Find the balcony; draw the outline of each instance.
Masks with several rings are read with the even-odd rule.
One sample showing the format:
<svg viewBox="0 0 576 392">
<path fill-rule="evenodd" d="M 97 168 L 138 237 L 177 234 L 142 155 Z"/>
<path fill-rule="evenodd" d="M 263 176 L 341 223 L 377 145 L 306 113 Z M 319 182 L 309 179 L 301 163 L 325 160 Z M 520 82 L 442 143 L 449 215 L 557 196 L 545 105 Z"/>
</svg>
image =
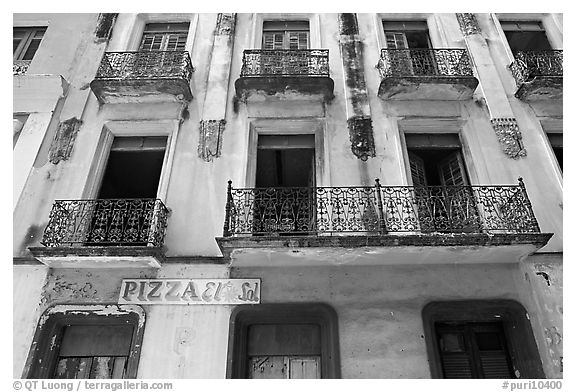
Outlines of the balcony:
<svg viewBox="0 0 576 392">
<path fill-rule="evenodd" d="M 385 100 L 470 100 L 478 84 L 478 80 L 473 76 L 471 62 L 467 51 L 463 49 L 382 49 L 380 60 L 377 66 L 381 75 L 381 82 L 378 95 Z"/>
<path fill-rule="evenodd" d="M 142 51 L 140 52 L 109 52 L 105 53 L 99 67 L 95 78 L 91 83 L 92 90 L 98 99 L 100 103 L 134 103 L 157 102 L 176 102 L 191 101 L 192 97 L 190 82 L 193 69 L 188 51 Z"/>
<path fill-rule="evenodd" d="M 263 249 L 267 252 L 295 252 L 309 255 L 312 248 L 321 249 L 320 254 L 315 254 L 315 263 L 324 256 L 329 261 L 342 255 L 342 248 L 348 249 L 361 247 L 370 249 L 355 257 L 370 263 L 396 263 L 426 249 L 425 263 L 445 262 L 455 257 L 454 248 L 460 248 L 464 254 L 459 262 L 494 262 L 494 256 L 501 255 L 503 260 L 510 260 L 533 252 L 546 244 L 552 234 L 541 234 L 523 184 L 495 186 L 457 186 L 445 187 L 381 186 L 378 182 L 372 187 L 261 188 L 234 188 L 229 184 L 223 238 L 216 238 L 223 253 L 229 257 L 236 249 L 242 248 L 242 256 L 254 263 L 257 258 L 271 262 L 272 255 L 263 256 L 248 249 Z M 482 246 L 493 248 L 491 252 L 482 252 Z"/>
<path fill-rule="evenodd" d="M 97 199 L 95 200 L 56 200 L 53 205 L 40 247 L 29 248 L 32 254 L 43 263 L 52 267 L 66 268 L 117 267 L 159 267 L 164 257 L 163 243 L 167 225 L 168 210 L 161 200 L 153 199 Z"/>
<path fill-rule="evenodd" d="M 245 101 L 250 95 L 261 94 L 265 97 L 276 96 L 296 98 L 301 97 L 318 96 L 327 101 L 333 99 L 334 81 L 330 78 L 328 49 L 317 49 L 313 50 L 244 50 L 240 77 L 235 81 L 236 94 L 239 99 Z"/>
<path fill-rule="evenodd" d="M 531 101 L 553 99 L 562 99 L 563 95 L 563 50 L 548 50 L 546 51 L 528 51 L 514 53 L 515 61 L 510 65 L 510 69 L 516 81 L 517 89 L 515 96 L 519 99 L 526 101 Z"/>
</svg>

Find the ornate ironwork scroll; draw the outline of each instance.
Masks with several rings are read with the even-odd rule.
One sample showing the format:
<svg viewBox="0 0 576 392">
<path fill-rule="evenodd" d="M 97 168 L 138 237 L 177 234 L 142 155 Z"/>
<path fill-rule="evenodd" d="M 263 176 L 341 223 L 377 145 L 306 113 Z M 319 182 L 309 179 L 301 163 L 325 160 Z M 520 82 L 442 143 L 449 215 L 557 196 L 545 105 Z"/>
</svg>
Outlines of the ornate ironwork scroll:
<svg viewBox="0 0 576 392">
<path fill-rule="evenodd" d="M 226 122 L 225 120 L 201 120 L 200 125 L 198 153 L 199 157 L 208 162 L 212 161 L 212 159 L 220 156 L 222 147 L 222 136 Z"/>
<path fill-rule="evenodd" d="M 215 31 L 216 35 L 232 35 L 234 34 L 236 19 L 236 13 L 218 13 L 217 20 L 216 30 Z"/>
<path fill-rule="evenodd" d="M 539 76 L 550 77 L 563 77 L 563 50 L 547 50 L 545 51 L 519 51 L 514 54 L 515 60 L 509 67 L 516 81 L 518 87 L 527 81 Z"/>
<path fill-rule="evenodd" d="M 463 49 L 382 49 L 378 67 L 382 78 L 394 76 L 452 76 L 456 77 L 469 76 L 473 76 L 471 62 L 467 50 Z"/>
<path fill-rule="evenodd" d="M 229 181 L 224 236 L 285 233 L 298 234 L 310 234 L 351 232 L 379 234 L 395 232 L 494 233 L 527 233 L 540 231 L 522 181 L 519 185 L 493 186 L 436 186 L 424 187 L 402 186 L 380 186 L 378 181 L 374 187 L 260 188 L 234 189 Z"/>
<path fill-rule="evenodd" d="M 491 120 L 492 125 L 504 152 L 511 158 L 515 159 L 526 156 L 527 154 L 522 142 L 522 136 L 515 118 L 496 118 Z"/>
<path fill-rule="evenodd" d="M 47 247 L 80 246 L 152 246 L 159 247 L 163 244 L 167 223 L 168 209 L 159 199 L 101 199 L 99 200 L 56 200 L 52 208 L 48 224 L 45 230 L 41 243 Z"/>
<path fill-rule="evenodd" d="M 61 122 L 50 147 L 49 154 L 49 161 L 54 164 L 56 164 L 63 160 L 69 159 L 73 148 L 75 139 L 81 125 L 82 121 L 74 117 L 63 122 Z"/>
<path fill-rule="evenodd" d="M 460 26 L 461 31 L 465 37 L 474 34 L 480 34 L 481 30 L 478 24 L 476 17 L 474 13 L 456 13 L 457 18 Z"/>
<path fill-rule="evenodd" d="M 241 77 L 282 76 L 320 76 L 329 77 L 328 49 L 298 50 L 244 50 L 241 73 Z"/>
<path fill-rule="evenodd" d="M 31 60 L 14 60 L 13 63 L 13 75 L 23 75 L 27 73 L 29 66 L 30 66 Z"/>
<path fill-rule="evenodd" d="M 193 69 L 188 51 L 137 51 L 135 52 L 109 52 L 105 53 L 97 72 L 96 79 L 111 79 L 115 80 L 144 79 L 182 79 L 190 81 Z"/>
<path fill-rule="evenodd" d="M 366 116 L 355 116 L 347 120 L 347 121 L 351 145 L 351 149 L 354 155 L 363 161 L 365 161 L 370 157 L 376 157 L 375 148 L 371 118 Z"/>
</svg>

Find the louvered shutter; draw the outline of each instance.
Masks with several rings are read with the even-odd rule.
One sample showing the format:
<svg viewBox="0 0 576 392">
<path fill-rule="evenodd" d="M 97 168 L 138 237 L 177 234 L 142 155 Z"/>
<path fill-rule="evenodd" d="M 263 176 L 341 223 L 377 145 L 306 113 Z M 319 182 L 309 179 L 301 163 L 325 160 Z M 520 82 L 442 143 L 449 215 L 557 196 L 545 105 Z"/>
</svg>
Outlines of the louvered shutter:
<svg viewBox="0 0 576 392">
<path fill-rule="evenodd" d="M 412 180 L 413 185 L 416 187 L 422 187 L 427 186 L 427 181 L 425 173 L 425 168 L 423 159 L 421 158 L 413 152 L 409 151 L 408 153 Z"/>
<path fill-rule="evenodd" d="M 465 171 L 463 162 L 462 157 L 459 151 L 455 151 L 446 158 L 439 162 L 438 167 L 441 182 L 443 186 L 459 186 L 468 185 L 465 175 Z"/>
<path fill-rule="evenodd" d="M 483 378 L 514 378 L 508 359 L 504 337 L 501 330 L 495 326 L 487 327 L 477 327 L 473 334 L 474 338 L 479 355 Z"/>
<path fill-rule="evenodd" d="M 463 332 L 456 330 L 443 332 L 439 336 L 440 353 L 444 378 L 455 379 L 468 379 L 473 378 L 473 368 L 472 359 L 466 349 L 466 345 L 465 336 Z"/>
<path fill-rule="evenodd" d="M 154 23 L 152 24 L 147 24 L 144 32 L 142 38 L 140 50 L 145 51 L 180 51 L 185 50 L 185 46 L 187 38 L 189 23 Z"/>
</svg>

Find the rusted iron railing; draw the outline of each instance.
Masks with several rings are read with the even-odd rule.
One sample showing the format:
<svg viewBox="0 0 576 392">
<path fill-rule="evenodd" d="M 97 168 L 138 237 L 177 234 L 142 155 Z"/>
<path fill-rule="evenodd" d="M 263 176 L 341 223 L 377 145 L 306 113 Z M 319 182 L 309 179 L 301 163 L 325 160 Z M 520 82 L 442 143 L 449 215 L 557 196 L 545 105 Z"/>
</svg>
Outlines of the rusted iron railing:
<svg viewBox="0 0 576 392">
<path fill-rule="evenodd" d="M 382 78 L 388 77 L 409 76 L 451 76 L 456 77 L 469 76 L 473 76 L 471 62 L 467 50 L 463 49 L 382 49 L 378 67 Z"/>
<path fill-rule="evenodd" d="M 157 199 L 97 199 L 93 200 L 56 200 L 53 205 L 41 244 L 47 247 L 80 246 L 127 246 L 134 245 L 159 247 L 163 245 L 167 224 L 168 210 L 161 200 Z"/>
<path fill-rule="evenodd" d="M 486 186 L 431 186 L 425 187 L 403 186 L 381 186 L 377 179 L 373 187 L 305 187 L 283 188 L 248 188 L 234 189 L 230 180 L 228 186 L 224 230 L 224 237 L 240 235 L 291 234 L 356 233 L 384 234 L 394 232 L 502 233 L 523 233 L 540 231 L 523 183 L 521 179 L 518 185 Z"/>
</svg>

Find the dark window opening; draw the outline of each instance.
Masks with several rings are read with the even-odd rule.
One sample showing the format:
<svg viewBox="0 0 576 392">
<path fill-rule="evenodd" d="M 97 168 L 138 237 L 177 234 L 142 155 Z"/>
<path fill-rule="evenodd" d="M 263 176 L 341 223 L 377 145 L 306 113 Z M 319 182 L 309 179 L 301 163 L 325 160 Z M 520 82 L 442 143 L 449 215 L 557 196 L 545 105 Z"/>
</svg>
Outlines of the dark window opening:
<svg viewBox="0 0 576 392">
<path fill-rule="evenodd" d="M 427 24 L 425 21 L 383 21 L 383 25 L 388 49 L 425 49 L 431 47 Z"/>
<path fill-rule="evenodd" d="M 547 135 L 556 158 L 561 170 L 563 170 L 563 133 L 548 133 Z"/>
<path fill-rule="evenodd" d="M 140 50 L 145 51 L 184 51 L 186 43 L 189 27 L 189 22 L 184 23 L 154 23 L 146 24 L 142 38 Z"/>
<path fill-rule="evenodd" d="M 533 21 L 501 21 L 500 23 L 505 34 L 510 47 L 513 53 L 520 51 L 527 51 L 550 50 L 552 49 L 547 37 L 545 30 L 541 22 Z"/>
<path fill-rule="evenodd" d="M 314 134 L 310 135 L 259 135 L 258 142 L 256 172 L 256 188 L 262 189 L 256 191 L 255 197 L 254 222 L 253 233 L 261 232 L 289 234 L 308 234 L 314 230 L 314 210 L 315 163 Z"/>
<path fill-rule="evenodd" d="M 37 50 L 46 31 L 46 27 L 29 27 L 25 28 L 13 28 L 13 60 L 32 60 Z"/>
<path fill-rule="evenodd" d="M 503 329 L 500 322 L 492 323 L 436 323 L 435 327 L 441 360 L 444 378 L 514 378 L 514 375 Z"/>
<path fill-rule="evenodd" d="M 308 21 L 263 21 L 263 28 L 262 49 L 266 50 L 287 49 L 309 49 L 309 34 L 310 30 Z"/>
<path fill-rule="evenodd" d="M 405 139 L 409 157 L 410 169 L 412 180 L 414 186 L 453 186 L 468 185 L 468 179 L 462 155 L 460 142 L 457 134 L 405 134 Z"/>
<path fill-rule="evenodd" d="M 119 137 L 114 139 L 103 178 L 98 198 L 103 199 L 144 198 L 156 198 L 164 157 L 167 137 Z"/>
<path fill-rule="evenodd" d="M 480 219 L 473 190 L 468 187 L 469 183 L 461 151 L 460 141 L 457 134 L 406 134 L 405 138 L 408 154 L 411 176 L 414 189 L 414 204 L 421 232 L 477 232 L 480 228 Z"/>
</svg>

